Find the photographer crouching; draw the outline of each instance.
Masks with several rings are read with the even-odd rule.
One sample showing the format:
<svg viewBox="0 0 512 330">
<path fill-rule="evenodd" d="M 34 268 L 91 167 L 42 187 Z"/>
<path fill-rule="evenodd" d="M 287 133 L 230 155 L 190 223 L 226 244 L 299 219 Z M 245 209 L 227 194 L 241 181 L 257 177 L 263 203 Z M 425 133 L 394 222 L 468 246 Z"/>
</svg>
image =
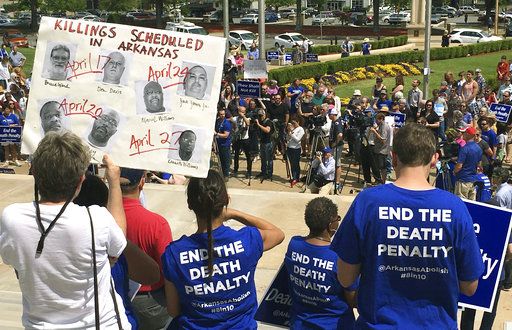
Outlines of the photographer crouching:
<svg viewBox="0 0 512 330">
<path fill-rule="evenodd" d="M 317 193 L 321 195 L 329 195 L 335 175 L 335 161 L 332 155 L 332 149 L 329 147 L 325 147 L 322 152 L 317 152 L 315 158 L 312 162 L 311 166 L 315 173 L 312 181 L 307 188 L 309 193 Z"/>
</svg>

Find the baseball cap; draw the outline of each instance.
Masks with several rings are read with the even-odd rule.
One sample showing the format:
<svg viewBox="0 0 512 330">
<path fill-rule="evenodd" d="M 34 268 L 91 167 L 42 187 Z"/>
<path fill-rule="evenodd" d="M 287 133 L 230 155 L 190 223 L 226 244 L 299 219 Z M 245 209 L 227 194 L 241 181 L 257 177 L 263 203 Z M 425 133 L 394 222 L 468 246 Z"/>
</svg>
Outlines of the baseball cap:
<svg viewBox="0 0 512 330">
<path fill-rule="evenodd" d="M 481 72 L 481 70 L 482 69 L 478 68 L 474 71 L 477 73 Z"/>
<path fill-rule="evenodd" d="M 332 151 L 333 150 L 329 147 L 325 147 L 323 150 L 323 153 L 331 153 Z"/>
<path fill-rule="evenodd" d="M 121 168 L 120 179 L 121 177 L 121 185 L 134 185 L 139 183 L 145 172 L 144 170 L 127 168 Z"/>
<path fill-rule="evenodd" d="M 387 94 L 387 90 L 383 89 L 380 91 L 380 94 Z"/>
<path fill-rule="evenodd" d="M 447 81 L 442 81 L 441 84 L 441 86 L 448 86 L 448 85 Z"/>
<path fill-rule="evenodd" d="M 385 105 L 381 107 L 379 111 L 380 112 L 389 112 L 389 110 L 388 106 L 385 106 Z"/>
<path fill-rule="evenodd" d="M 258 110 L 257 114 L 260 115 L 265 115 L 265 110 L 261 109 L 259 110 Z"/>
<path fill-rule="evenodd" d="M 338 109 L 332 108 L 331 108 L 328 113 L 330 115 L 337 115 L 339 114 L 337 110 Z"/>
<path fill-rule="evenodd" d="M 464 132 L 470 135 L 475 135 L 477 133 L 475 128 L 471 126 L 467 126 L 464 128 L 459 128 L 459 131 Z"/>
<path fill-rule="evenodd" d="M 355 91 L 354 89 L 353 96 L 361 96 L 362 94 L 360 90 L 359 89 L 356 89 Z"/>
</svg>

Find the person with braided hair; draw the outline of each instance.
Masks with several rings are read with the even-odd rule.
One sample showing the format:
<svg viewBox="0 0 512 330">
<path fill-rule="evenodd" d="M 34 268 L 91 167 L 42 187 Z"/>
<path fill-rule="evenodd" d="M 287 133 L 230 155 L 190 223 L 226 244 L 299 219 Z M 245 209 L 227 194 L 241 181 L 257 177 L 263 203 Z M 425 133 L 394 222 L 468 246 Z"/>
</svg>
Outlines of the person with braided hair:
<svg viewBox="0 0 512 330">
<path fill-rule="evenodd" d="M 257 264 L 263 253 L 281 243 L 285 235 L 280 229 L 263 219 L 240 211 L 228 208 L 229 198 L 223 178 L 217 171 L 210 169 L 206 178 L 191 178 L 187 188 L 187 201 L 189 209 L 195 213 L 198 227 L 196 232 L 189 236 L 184 236 L 170 243 L 162 256 L 162 260 L 168 313 L 174 318 L 172 326 L 181 329 L 257 329 L 257 324 L 254 318 L 257 307 L 257 301 L 254 274 Z M 246 226 L 237 231 L 223 224 L 227 219 L 233 219 Z"/>
</svg>

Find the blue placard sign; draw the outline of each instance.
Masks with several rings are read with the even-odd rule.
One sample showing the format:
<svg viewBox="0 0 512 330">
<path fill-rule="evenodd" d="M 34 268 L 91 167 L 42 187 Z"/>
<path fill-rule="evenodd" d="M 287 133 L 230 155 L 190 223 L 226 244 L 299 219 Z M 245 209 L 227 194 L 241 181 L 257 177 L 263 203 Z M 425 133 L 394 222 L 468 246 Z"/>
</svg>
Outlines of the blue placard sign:
<svg viewBox="0 0 512 330">
<path fill-rule="evenodd" d="M 475 231 L 484 263 L 484 271 L 479 280 L 477 291 L 473 296 L 469 297 L 461 295 L 459 299 L 459 306 L 471 308 L 488 312 L 491 312 L 493 308 L 494 298 L 496 294 L 500 275 L 512 226 L 511 218 L 512 211 L 481 203 L 469 201 L 465 201 L 466 205 L 473 220 Z"/>
<path fill-rule="evenodd" d="M 400 128 L 404 126 L 405 125 L 406 115 L 406 114 L 394 112 L 390 112 L 389 115 L 394 117 L 394 122 L 395 128 Z"/>
<path fill-rule="evenodd" d="M 292 61 L 292 54 L 290 53 L 285 53 L 285 61 Z"/>
<path fill-rule="evenodd" d="M 0 126 L 0 142 L 3 143 L 21 143 L 21 139 L 22 127 L 20 126 Z"/>
<path fill-rule="evenodd" d="M 319 62 L 318 55 L 319 54 L 309 53 L 304 54 L 306 55 L 306 62 Z"/>
<path fill-rule="evenodd" d="M 12 168 L 0 168 L 0 174 L 16 174 L 14 169 Z"/>
<path fill-rule="evenodd" d="M 255 315 L 255 319 L 261 322 L 283 327 L 289 328 L 290 324 L 290 311 L 292 300 L 289 293 L 288 274 L 286 267 L 283 262 L 276 276 L 264 295 Z"/>
<path fill-rule="evenodd" d="M 512 106 L 504 104 L 492 103 L 489 110 L 494 113 L 495 113 L 496 117 L 496 120 L 499 122 L 507 123 L 511 112 Z"/>
<path fill-rule="evenodd" d="M 279 59 L 279 55 L 277 51 L 267 51 L 267 61 L 276 60 L 278 60 Z"/>
<path fill-rule="evenodd" d="M 237 82 L 237 92 L 240 97 L 244 97 L 259 98 L 260 96 L 260 83 L 257 81 L 240 80 L 238 81 Z"/>
</svg>

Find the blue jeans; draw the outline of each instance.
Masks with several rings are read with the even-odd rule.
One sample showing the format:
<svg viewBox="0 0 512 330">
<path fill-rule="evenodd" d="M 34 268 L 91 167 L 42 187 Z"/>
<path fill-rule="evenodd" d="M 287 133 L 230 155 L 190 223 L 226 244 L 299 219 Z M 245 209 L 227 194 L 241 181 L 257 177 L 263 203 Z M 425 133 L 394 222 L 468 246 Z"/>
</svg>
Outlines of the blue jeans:
<svg viewBox="0 0 512 330">
<path fill-rule="evenodd" d="M 443 120 L 444 121 L 440 121 L 440 124 L 438 130 L 438 135 L 441 139 L 442 141 L 446 141 L 445 128 L 445 121 Z"/>
<path fill-rule="evenodd" d="M 224 177 L 229 177 L 230 173 L 230 165 L 231 159 L 230 146 L 222 146 L 218 146 L 219 151 L 219 155 L 220 163 Z"/>
<path fill-rule="evenodd" d="M 290 165 L 291 175 L 291 179 L 293 180 L 297 180 L 298 182 L 300 175 L 300 162 L 301 148 L 287 148 L 287 154 Z"/>
<path fill-rule="evenodd" d="M 272 142 L 268 142 L 270 143 L 261 143 L 260 146 L 261 169 L 261 173 L 266 176 L 272 176 L 273 172 L 273 147 Z"/>
</svg>

